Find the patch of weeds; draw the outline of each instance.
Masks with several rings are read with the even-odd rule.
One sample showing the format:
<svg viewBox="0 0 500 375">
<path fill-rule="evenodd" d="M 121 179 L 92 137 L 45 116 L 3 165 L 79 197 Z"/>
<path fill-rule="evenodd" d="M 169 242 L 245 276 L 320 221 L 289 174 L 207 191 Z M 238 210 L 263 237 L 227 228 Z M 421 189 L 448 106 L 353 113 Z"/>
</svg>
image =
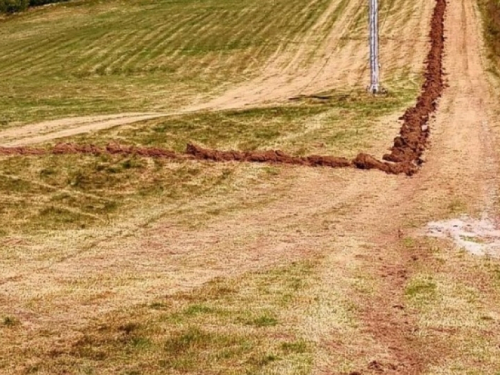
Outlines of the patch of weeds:
<svg viewBox="0 0 500 375">
<path fill-rule="evenodd" d="M 137 144 L 166 147 L 181 152 L 185 150 L 186 144 L 192 141 L 213 148 L 225 148 L 237 146 L 240 150 L 251 150 L 268 145 L 281 137 L 301 130 L 305 121 L 312 116 L 330 109 L 326 107 L 316 107 L 305 105 L 294 106 L 211 112 L 191 114 L 149 121 L 145 123 L 136 125 L 131 129 L 122 130 L 117 134 L 122 138 Z M 107 134 L 112 132 L 105 132 L 99 136 L 101 140 Z"/>
<path fill-rule="evenodd" d="M 25 370 L 26 373 L 28 374 L 32 374 L 36 373 L 40 371 L 40 366 L 36 365 L 28 365 Z"/>
<path fill-rule="evenodd" d="M 124 332 L 127 334 L 129 334 L 139 329 L 141 327 L 136 323 L 131 322 L 122 325 L 118 327 L 119 330 Z"/>
<path fill-rule="evenodd" d="M 267 174 L 272 176 L 276 176 L 280 174 L 281 173 L 281 169 L 277 167 L 271 166 L 267 166 L 263 168 L 263 171 Z"/>
<path fill-rule="evenodd" d="M 489 274 L 491 278 L 493 283 L 494 283 L 495 287 L 500 288 L 500 265 L 496 264 L 496 262 L 492 263 L 490 263 L 488 264 L 488 268 Z"/>
<path fill-rule="evenodd" d="M 425 278 L 415 278 L 409 282 L 405 289 L 405 295 L 409 298 L 416 301 L 427 301 L 432 299 L 436 296 L 437 290 L 437 284 L 429 277 Z"/>
<path fill-rule="evenodd" d="M 173 334 L 170 338 L 165 341 L 163 348 L 167 357 L 163 362 L 163 367 L 174 369 L 180 371 L 189 371 L 199 368 L 201 361 L 207 361 L 206 356 L 227 360 L 244 352 L 252 349 L 252 345 L 248 345 L 247 340 L 235 334 L 227 334 L 212 332 L 196 327 L 190 327 Z"/>
<path fill-rule="evenodd" d="M 20 321 L 16 318 L 11 316 L 7 316 L 2 319 L 2 325 L 6 327 L 12 327 L 20 325 Z"/>
<path fill-rule="evenodd" d="M 130 341 L 130 343 L 133 347 L 137 349 L 144 350 L 149 348 L 152 346 L 152 342 L 147 338 L 143 337 L 133 337 Z"/>
<path fill-rule="evenodd" d="M 307 343 L 303 340 L 298 340 L 300 341 L 289 342 L 285 342 L 281 344 L 281 348 L 286 354 L 293 353 L 301 354 L 306 352 L 308 348 Z"/>
<path fill-rule="evenodd" d="M 159 302 L 154 302 L 149 305 L 149 306 L 151 309 L 158 310 L 164 310 L 169 308 L 169 305 L 165 303 Z"/>
<path fill-rule="evenodd" d="M 191 305 L 186 308 L 183 313 L 188 316 L 192 316 L 200 314 L 205 314 L 214 312 L 215 310 L 207 306 L 203 305 L 195 304 L 197 305 Z"/>
<path fill-rule="evenodd" d="M 269 365 L 277 373 L 282 370 L 290 373 L 305 374 L 312 364 L 312 345 L 304 338 L 286 339 L 294 336 L 295 328 L 289 324 L 295 319 L 281 319 L 283 313 L 285 317 L 305 307 L 301 304 L 295 305 L 296 297 L 308 283 L 304 278 L 313 272 L 313 263 L 298 262 L 288 266 L 266 271 L 250 273 L 234 279 L 217 278 L 194 290 L 168 296 L 168 303 L 160 300 L 131 310 L 118 311 L 87 328 L 84 336 L 64 357 L 50 357 L 42 366 L 52 367 L 74 357 L 106 372 L 121 373 L 127 368 L 139 368 L 145 373 L 152 374 L 197 372 L 203 369 L 205 374 L 249 374 L 260 373 Z M 285 306 L 280 302 L 284 293 L 290 294 L 290 303 Z M 261 294 L 261 286 L 266 286 L 269 292 L 266 296 Z"/>
<path fill-rule="evenodd" d="M 10 195 L 27 193 L 33 190 L 33 185 L 28 181 L 23 180 L 6 176 L 0 176 L 0 190 L 4 194 L 8 194 Z"/>
<path fill-rule="evenodd" d="M 278 320 L 275 317 L 268 314 L 265 314 L 258 317 L 247 322 L 247 324 L 256 326 L 257 327 L 266 327 L 275 326 L 278 324 Z"/>
<path fill-rule="evenodd" d="M 132 157 L 134 158 L 128 158 L 120 163 L 121 167 L 126 170 L 129 169 L 145 168 L 145 162 L 143 158 L 142 160 L 136 157 Z"/>
<path fill-rule="evenodd" d="M 165 351 L 171 354 L 179 354 L 189 350 L 200 348 L 205 348 L 216 342 L 216 339 L 221 339 L 221 337 L 218 337 L 212 333 L 208 333 L 196 327 L 190 327 L 175 334 L 171 337 L 165 341 L 164 348 Z"/>
<path fill-rule="evenodd" d="M 256 357 L 251 358 L 250 362 L 256 366 L 257 368 L 261 368 L 266 366 L 280 359 L 277 355 L 273 354 L 264 354 L 264 355 Z"/>
<path fill-rule="evenodd" d="M 94 368 L 89 366 L 84 366 L 80 368 L 81 373 L 83 373 L 85 375 L 92 375 L 96 374 L 96 372 Z"/>
<path fill-rule="evenodd" d="M 500 267 L 497 267 L 497 268 L 493 270 L 493 273 L 496 279 L 500 282 Z"/>
<path fill-rule="evenodd" d="M 293 291 L 297 291 L 304 288 L 304 282 L 303 278 L 295 277 L 291 277 L 288 284 L 291 290 L 292 289 Z"/>
<path fill-rule="evenodd" d="M 458 199 L 454 199 L 449 203 L 447 208 L 448 208 L 449 213 L 453 214 L 457 214 L 465 212 L 467 208 L 466 204 L 462 201 Z"/>
<path fill-rule="evenodd" d="M 482 244 L 486 242 L 482 239 L 478 237 L 466 236 L 462 236 L 461 234 L 460 238 L 465 241 L 470 242 Z"/>
<path fill-rule="evenodd" d="M 402 242 L 403 242 L 403 246 L 410 249 L 415 247 L 416 243 L 415 239 L 411 237 L 405 237 Z"/>
<path fill-rule="evenodd" d="M 51 222 L 55 227 L 59 224 L 69 224 L 78 222 L 82 220 L 82 215 L 70 211 L 66 209 L 52 206 L 49 206 L 39 210 L 38 215 L 39 220 L 47 223 Z"/>
<path fill-rule="evenodd" d="M 40 170 L 39 175 L 42 178 L 46 178 L 50 176 L 56 175 L 56 173 L 55 169 L 51 167 L 47 167 Z"/>
</svg>

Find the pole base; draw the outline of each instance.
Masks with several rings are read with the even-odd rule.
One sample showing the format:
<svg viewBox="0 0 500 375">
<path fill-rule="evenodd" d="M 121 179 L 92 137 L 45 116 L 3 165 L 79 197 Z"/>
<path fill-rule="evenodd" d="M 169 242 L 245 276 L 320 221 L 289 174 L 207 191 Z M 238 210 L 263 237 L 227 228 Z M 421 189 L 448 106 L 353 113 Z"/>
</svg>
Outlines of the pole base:
<svg viewBox="0 0 500 375">
<path fill-rule="evenodd" d="M 372 94 L 376 94 L 381 92 L 379 85 L 370 85 L 368 88 L 368 92 Z"/>
<path fill-rule="evenodd" d="M 387 94 L 387 90 L 383 87 L 380 85 L 371 85 L 367 87 L 367 92 L 374 95 L 379 94 Z"/>
</svg>

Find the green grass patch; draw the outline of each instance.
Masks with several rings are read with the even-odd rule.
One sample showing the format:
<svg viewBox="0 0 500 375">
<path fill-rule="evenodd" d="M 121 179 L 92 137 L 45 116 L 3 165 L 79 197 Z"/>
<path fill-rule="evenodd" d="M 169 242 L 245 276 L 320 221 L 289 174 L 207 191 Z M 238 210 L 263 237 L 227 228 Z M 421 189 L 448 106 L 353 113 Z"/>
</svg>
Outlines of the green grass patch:
<svg viewBox="0 0 500 375">
<path fill-rule="evenodd" d="M 489 53 L 488 57 L 492 60 L 497 68 L 500 68 L 500 2 L 497 0 L 482 0 L 478 2 L 483 15 L 485 39 L 489 48 Z"/>
<path fill-rule="evenodd" d="M 194 221 L 182 211 L 181 203 L 215 194 L 230 194 L 257 184 L 280 178 L 282 168 L 265 165 L 242 165 L 189 161 L 181 162 L 137 157 L 111 156 L 54 155 L 35 157 L 5 157 L 0 164 L 0 219 L 7 223 L 2 234 L 47 230 L 77 230 L 110 225 L 121 217 L 156 206 L 172 207 L 172 214 L 196 227 L 202 221 L 227 213 L 227 207 L 217 206 L 208 207 L 197 214 Z M 399 89 L 392 94 L 375 98 L 362 92 L 326 92 L 330 99 L 317 102 L 306 98 L 288 106 L 190 114 L 163 118 L 80 136 L 68 140 L 83 143 L 91 143 L 103 146 L 112 141 L 128 144 L 161 147 L 183 152 L 189 141 L 209 147 L 247 151 L 258 149 L 280 149 L 293 155 L 318 154 L 352 157 L 370 145 L 373 138 L 377 136 L 380 117 L 388 114 L 405 105 L 411 90 Z"/>
<path fill-rule="evenodd" d="M 163 147 L 183 152 L 187 143 L 192 142 L 211 148 L 232 149 L 247 151 L 262 149 L 278 148 L 295 155 L 302 155 L 310 153 L 329 154 L 333 153 L 348 156 L 353 156 L 370 145 L 371 141 L 377 133 L 377 123 L 380 118 L 402 108 L 412 100 L 415 89 L 395 87 L 393 92 L 384 96 L 374 97 L 362 91 L 338 92 L 321 93 L 329 99 L 319 101 L 306 97 L 287 106 L 270 107 L 188 114 L 152 120 L 118 129 L 113 129 L 77 137 L 78 141 L 98 144 L 102 145 L 117 138 L 124 143 Z"/>
<path fill-rule="evenodd" d="M 419 303 L 426 303 L 430 301 L 435 298 L 437 291 L 437 285 L 435 281 L 430 277 L 418 276 L 410 280 L 405 289 L 405 294 L 407 298 L 414 302 Z"/>
<path fill-rule="evenodd" d="M 20 324 L 20 321 L 16 318 L 12 316 L 6 316 L 2 318 L 1 322 L 2 326 L 7 327 L 12 327 L 16 326 Z"/>
<path fill-rule="evenodd" d="M 26 233 L 42 230 L 84 229 L 93 226 L 111 225 L 113 221 L 131 212 L 160 204 L 173 207 L 193 197 L 201 197 L 208 192 L 233 190 L 231 185 L 235 178 L 245 181 L 244 171 L 236 171 L 234 166 L 181 162 L 171 163 L 167 161 L 110 156 L 89 156 L 68 155 L 64 156 L 27 157 L 15 157 L 5 158 L 0 165 L 0 217 L 5 224 L 3 234 Z M 257 170 L 256 174 L 262 174 L 262 178 L 275 178 L 275 176 Z"/>
</svg>

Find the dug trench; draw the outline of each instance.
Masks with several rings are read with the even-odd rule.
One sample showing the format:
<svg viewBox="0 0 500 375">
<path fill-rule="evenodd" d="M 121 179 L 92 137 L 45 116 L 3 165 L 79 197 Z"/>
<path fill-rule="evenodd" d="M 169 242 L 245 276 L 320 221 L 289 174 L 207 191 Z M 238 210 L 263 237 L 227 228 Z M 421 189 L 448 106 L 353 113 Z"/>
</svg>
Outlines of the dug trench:
<svg viewBox="0 0 500 375">
<path fill-rule="evenodd" d="M 441 96 L 445 87 L 443 75 L 444 33 L 444 21 L 446 9 L 446 0 L 437 0 L 431 20 L 430 43 L 431 47 L 425 62 L 424 82 L 419 96 L 415 105 L 408 108 L 400 119 L 402 123 L 399 134 L 395 139 L 389 153 L 380 160 L 371 155 L 364 153 L 360 153 L 352 160 L 343 157 L 312 155 L 303 157 L 293 156 L 277 150 L 243 152 L 239 151 L 225 151 L 203 148 L 194 144 L 188 144 L 185 153 L 178 153 L 167 149 L 147 147 L 124 146 L 114 142 L 104 148 L 93 145 L 81 145 L 69 143 L 60 143 L 50 149 L 27 147 L 0 147 L 0 155 L 8 156 L 12 155 L 77 154 L 85 154 L 98 155 L 106 153 L 110 154 L 135 155 L 146 157 L 177 159 L 209 160 L 217 162 L 224 162 L 233 161 L 299 165 L 315 167 L 320 166 L 335 168 L 344 168 L 373 169 L 380 170 L 389 174 L 405 174 L 410 176 L 417 172 L 422 163 L 422 155 L 427 146 L 429 135 L 429 119 L 436 110 L 438 100 Z"/>
</svg>

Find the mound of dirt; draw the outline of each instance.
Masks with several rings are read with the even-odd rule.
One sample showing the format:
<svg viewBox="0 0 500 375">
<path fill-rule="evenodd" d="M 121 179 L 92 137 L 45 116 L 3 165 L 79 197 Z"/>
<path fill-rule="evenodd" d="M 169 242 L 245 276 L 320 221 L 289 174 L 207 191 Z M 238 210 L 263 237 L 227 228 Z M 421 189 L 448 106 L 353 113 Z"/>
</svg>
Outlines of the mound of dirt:
<svg viewBox="0 0 500 375">
<path fill-rule="evenodd" d="M 446 7 L 446 0 L 436 0 L 436 6 L 432 17 L 430 34 L 431 48 L 427 57 L 426 64 L 425 81 L 423 85 L 421 95 L 418 97 L 416 105 L 407 109 L 403 116 L 400 118 L 403 122 L 399 136 L 395 138 L 391 153 L 383 156 L 383 160 L 399 163 L 405 163 L 412 162 L 418 165 L 422 163 L 421 156 L 426 147 L 429 131 L 428 122 L 431 115 L 436 109 L 437 105 L 437 101 L 441 96 L 445 86 L 443 78 L 444 28 L 444 18 Z"/>
<path fill-rule="evenodd" d="M 299 157 L 291 156 L 279 150 L 257 151 L 248 152 L 232 151 L 222 151 L 210 149 L 206 149 L 193 144 L 188 144 L 185 152 L 197 159 L 219 161 L 243 161 L 250 162 L 273 163 L 299 165 L 314 166 L 327 166 L 336 168 L 341 167 L 348 167 L 352 166 L 352 162 L 345 158 L 326 156 L 321 156 L 315 155 L 304 157 Z"/>
<path fill-rule="evenodd" d="M 417 172 L 418 169 L 416 165 L 410 162 L 406 162 L 394 163 L 383 162 L 378 160 L 372 156 L 364 153 L 360 153 L 353 161 L 353 164 L 359 169 L 364 169 L 368 170 L 372 169 L 376 169 L 380 170 L 389 174 L 405 174 L 410 176 Z"/>
<path fill-rule="evenodd" d="M 45 149 L 40 149 L 28 147 L 0 147 L 0 155 L 5 156 L 26 155 L 42 155 L 46 153 Z"/>
<path fill-rule="evenodd" d="M 127 146 L 121 145 L 117 143 L 111 143 L 106 146 L 106 152 L 110 154 L 131 155 L 136 155 L 146 157 L 161 158 L 165 158 L 176 159 L 182 156 L 173 151 L 155 147 L 145 147 Z"/>
</svg>

